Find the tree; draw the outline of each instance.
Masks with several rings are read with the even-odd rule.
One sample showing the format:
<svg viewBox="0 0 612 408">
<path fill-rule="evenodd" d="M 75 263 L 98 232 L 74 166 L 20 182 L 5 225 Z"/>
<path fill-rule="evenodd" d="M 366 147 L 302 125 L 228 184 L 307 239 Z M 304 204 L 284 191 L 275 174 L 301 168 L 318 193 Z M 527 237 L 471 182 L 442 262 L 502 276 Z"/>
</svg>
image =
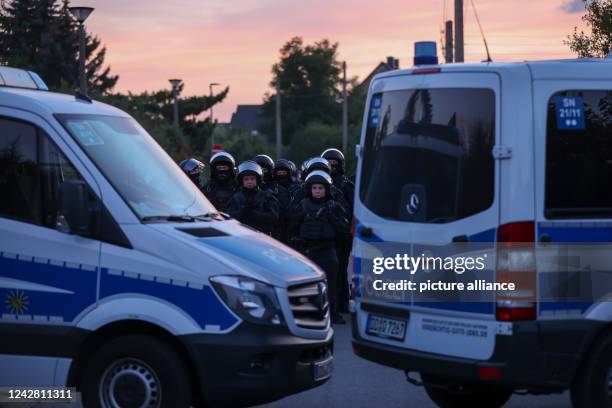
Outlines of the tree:
<svg viewBox="0 0 612 408">
<path fill-rule="evenodd" d="M 299 129 L 311 121 L 316 121 L 326 124 L 338 123 L 341 113 L 340 97 L 341 65 L 337 58 L 338 43 L 332 44 L 326 39 L 311 45 L 305 45 L 300 37 L 294 37 L 280 49 L 280 61 L 272 66 L 273 79 L 270 84 L 274 89 L 278 81 L 282 97 L 283 125 L 283 136 L 288 144 L 291 144 L 292 135 Z M 263 110 L 263 116 L 269 120 L 262 130 L 266 134 L 274 134 L 275 100 L 276 94 L 265 94 Z"/>
<path fill-rule="evenodd" d="M 52 90 L 71 90 L 76 86 L 78 79 L 78 56 L 79 44 L 77 23 L 70 13 L 68 0 L 2 0 L 0 4 L 0 64 L 33 70 L 41 76 Z M 118 80 L 118 76 L 110 74 L 110 67 L 104 67 L 106 51 L 98 37 L 87 34 L 86 43 L 86 70 L 89 83 L 88 87 L 93 94 L 104 94 L 110 92 Z"/>
<path fill-rule="evenodd" d="M 574 52 L 580 57 L 606 57 L 612 47 L 612 0 L 584 0 L 586 12 L 582 19 L 590 29 L 590 34 L 585 33 L 582 29 L 579 33 L 575 26 L 573 34 L 569 35 L 564 43 Z"/>
</svg>

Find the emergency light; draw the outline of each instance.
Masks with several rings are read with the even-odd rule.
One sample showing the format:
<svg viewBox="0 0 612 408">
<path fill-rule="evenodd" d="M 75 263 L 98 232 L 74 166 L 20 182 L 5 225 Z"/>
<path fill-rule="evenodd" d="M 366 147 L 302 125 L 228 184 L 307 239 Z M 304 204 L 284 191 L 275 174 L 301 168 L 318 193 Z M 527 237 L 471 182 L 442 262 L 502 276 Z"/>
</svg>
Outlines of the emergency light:
<svg viewBox="0 0 612 408">
<path fill-rule="evenodd" d="M 37 73 L 30 71 L 9 67 L 0 67 L 0 86 L 23 88 L 39 90 L 48 90 L 47 86 Z"/>
<path fill-rule="evenodd" d="M 437 49 L 436 42 L 430 41 L 422 41 L 420 42 L 415 42 L 414 47 L 414 61 L 413 59 L 414 66 L 425 65 L 438 65 Z"/>
</svg>

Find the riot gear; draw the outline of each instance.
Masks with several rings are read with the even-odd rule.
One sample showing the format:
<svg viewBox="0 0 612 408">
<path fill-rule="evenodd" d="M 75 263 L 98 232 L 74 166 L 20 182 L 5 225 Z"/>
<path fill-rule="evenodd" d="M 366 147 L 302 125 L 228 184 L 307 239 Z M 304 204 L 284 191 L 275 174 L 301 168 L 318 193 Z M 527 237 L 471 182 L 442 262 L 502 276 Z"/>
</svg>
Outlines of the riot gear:
<svg viewBox="0 0 612 408">
<path fill-rule="evenodd" d="M 242 180 L 244 176 L 248 174 L 255 175 L 257 179 L 258 186 L 261 186 L 263 178 L 263 171 L 259 164 L 254 161 L 249 160 L 240 164 L 238 168 L 238 174 L 237 178 L 239 183 L 239 187 L 243 188 L 243 184 Z"/>
<path fill-rule="evenodd" d="M 324 151 L 321 155 L 321 157 L 327 159 L 330 163 L 331 171 L 331 175 L 334 176 L 345 173 L 345 159 L 343 154 L 340 150 L 333 148 L 329 148 Z"/>
<path fill-rule="evenodd" d="M 312 171 L 319 170 L 323 171 L 331 175 L 331 168 L 328 161 L 321 157 L 314 157 L 307 162 L 306 167 L 306 175 L 310 174 Z"/>
<path fill-rule="evenodd" d="M 200 178 L 205 166 L 203 163 L 194 158 L 191 158 L 181 161 L 179 165 L 181 168 L 195 185 L 199 188 L 201 187 L 201 183 Z"/>
<path fill-rule="evenodd" d="M 263 174 L 263 186 L 270 184 L 272 180 L 272 174 L 274 167 L 274 163 L 273 159 L 269 156 L 264 154 L 259 154 L 252 160 L 255 162 L 262 168 Z"/>
<path fill-rule="evenodd" d="M 202 190 L 207 197 L 216 208 L 224 212 L 230 199 L 236 191 L 235 175 L 236 175 L 235 161 L 232 155 L 226 152 L 219 152 L 212 156 L 209 162 L 211 175 L 208 183 L 204 186 Z"/>
</svg>

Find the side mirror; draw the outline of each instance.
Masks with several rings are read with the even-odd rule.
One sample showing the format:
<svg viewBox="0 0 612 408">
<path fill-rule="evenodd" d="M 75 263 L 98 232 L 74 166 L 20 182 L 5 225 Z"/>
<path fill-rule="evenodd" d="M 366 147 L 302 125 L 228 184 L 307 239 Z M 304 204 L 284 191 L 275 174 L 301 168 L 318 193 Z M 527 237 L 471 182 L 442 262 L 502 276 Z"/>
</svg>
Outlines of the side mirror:
<svg viewBox="0 0 612 408">
<path fill-rule="evenodd" d="M 67 180 L 60 185 L 59 192 L 59 209 L 57 219 L 56 227 L 59 231 L 67 233 L 88 235 L 91 231 L 91 215 L 87 185 L 83 180 Z"/>
</svg>

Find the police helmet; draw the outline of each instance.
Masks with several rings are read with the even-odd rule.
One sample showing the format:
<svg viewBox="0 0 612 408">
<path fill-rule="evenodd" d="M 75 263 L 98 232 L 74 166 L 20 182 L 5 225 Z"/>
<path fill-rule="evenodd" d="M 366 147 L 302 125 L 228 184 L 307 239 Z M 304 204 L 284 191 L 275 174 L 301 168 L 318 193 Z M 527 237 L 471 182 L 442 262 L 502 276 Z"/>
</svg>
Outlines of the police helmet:
<svg viewBox="0 0 612 408">
<path fill-rule="evenodd" d="M 256 175 L 258 185 L 260 185 L 262 181 L 263 176 L 263 172 L 261 166 L 253 161 L 249 160 L 242 163 L 238 166 L 238 181 L 242 186 L 242 178 L 246 175 Z"/>
<path fill-rule="evenodd" d="M 314 184 L 322 184 L 325 188 L 326 192 L 326 196 L 329 197 L 330 195 L 330 187 L 332 184 L 332 180 L 329 174 L 324 171 L 320 170 L 315 170 L 310 172 L 306 178 L 304 183 L 306 190 L 306 195 L 311 197 L 311 186 Z"/>
<path fill-rule="evenodd" d="M 189 158 L 182 161 L 178 164 L 181 168 L 194 183 L 199 186 L 200 182 L 200 176 L 204 169 L 205 165 L 198 160 L 193 158 Z"/>
<path fill-rule="evenodd" d="M 330 160 L 334 160 L 338 161 L 338 171 L 344 174 L 345 170 L 345 158 L 342 152 L 339 150 L 335 148 L 329 148 L 324 151 L 321 155 L 321 157 L 327 159 L 328 161 Z"/>
<path fill-rule="evenodd" d="M 255 156 L 253 160 L 253 161 L 257 163 L 260 167 L 265 168 L 272 172 L 273 169 L 275 164 L 273 160 L 270 156 L 264 154 L 260 154 L 256 156 Z"/>
<path fill-rule="evenodd" d="M 292 164 L 289 160 L 285 159 L 280 159 L 275 163 L 274 168 L 274 178 L 277 178 L 277 171 L 280 170 L 286 170 L 288 174 L 288 178 L 291 180 L 293 178 L 294 170 L 291 164 Z"/>
<path fill-rule="evenodd" d="M 236 176 L 236 165 L 234 157 L 228 152 L 223 151 L 217 153 L 212 156 L 209 162 L 210 164 L 210 169 L 211 175 L 214 179 L 217 175 L 216 165 L 221 164 L 225 164 L 229 166 L 230 177 L 233 178 Z"/>
<path fill-rule="evenodd" d="M 321 157 L 314 157 L 307 162 L 306 167 L 306 173 L 309 174 L 314 171 L 316 170 L 320 170 L 326 172 L 328 175 L 331 174 L 331 168 L 328 161 L 325 159 Z"/>
</svg>

